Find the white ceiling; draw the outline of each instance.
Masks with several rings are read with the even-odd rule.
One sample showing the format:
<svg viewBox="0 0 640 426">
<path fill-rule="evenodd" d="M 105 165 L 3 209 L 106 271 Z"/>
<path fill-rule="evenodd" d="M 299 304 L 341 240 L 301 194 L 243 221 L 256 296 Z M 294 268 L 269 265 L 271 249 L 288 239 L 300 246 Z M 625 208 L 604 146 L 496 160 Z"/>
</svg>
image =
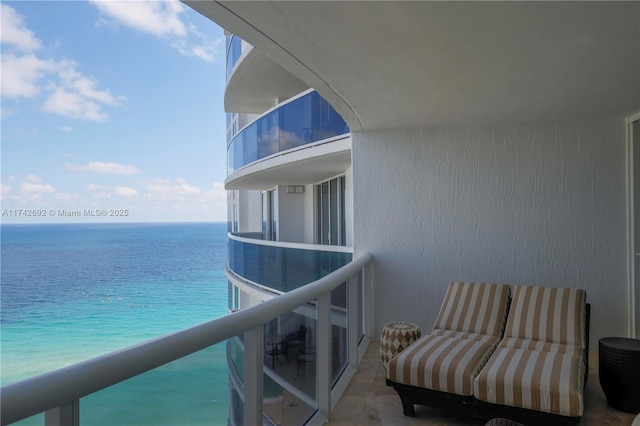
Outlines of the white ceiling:
<svg viewBox="0 0 640 426">
<path fill-rule="evenodd" d="M 224 102 L 225 110 L 231 112 L 261 114 L 274 106 L 283 99 L 290 98 L 310 88 L 297 78 L 284 70 L 276 63 L 254 48 L 249 51 L 244 59 L 239 62 L 227 82 Z"/>
<path fill-rule="evenodd" d="M 397 1 L 363 2 L 316 1 L 312 2 L 190 1 L 185 3 L 250 43 L 319 92 L 341 113 L 353 131 L 379 129 L 567 119 L 584 119 L 606 116 L 622 116 L 640 111 L 640 2 L 403 2 Z"/>
</svg>

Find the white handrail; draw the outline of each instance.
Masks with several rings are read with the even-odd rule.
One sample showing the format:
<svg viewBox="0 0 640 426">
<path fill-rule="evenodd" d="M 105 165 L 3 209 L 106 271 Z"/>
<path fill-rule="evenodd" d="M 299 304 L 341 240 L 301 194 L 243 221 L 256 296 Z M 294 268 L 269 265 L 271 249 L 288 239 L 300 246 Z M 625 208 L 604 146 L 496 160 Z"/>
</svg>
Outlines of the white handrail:
<svg viewBox="0 0 640 426">
<path fill-rule="evenodd" d="M 316 281 L 265 302 L 199 325 L 53 371 L 2 387 L 0 393 L 1 424 L 6 425 L 45 411 L 71 403 L 83 397 L 203 349 L 260 326 L 306 303 L 328 293 L 345 281 L 356 274 L 371 262 L 372 257 L 368 252 L 339 269 Z"/>
<path fill-rule="evenodd" d="M 302 250 L 330 252 L 347 253 L 353 254 L 353 248 L 346 246 L 327 245 L 315 244 L 299 243 L 264 240 L 260 240 L 242 236 L 235 233 L 228 233 L 228 239 L 240 242 L 271 247 L 286 248 Z"/>
</svg>

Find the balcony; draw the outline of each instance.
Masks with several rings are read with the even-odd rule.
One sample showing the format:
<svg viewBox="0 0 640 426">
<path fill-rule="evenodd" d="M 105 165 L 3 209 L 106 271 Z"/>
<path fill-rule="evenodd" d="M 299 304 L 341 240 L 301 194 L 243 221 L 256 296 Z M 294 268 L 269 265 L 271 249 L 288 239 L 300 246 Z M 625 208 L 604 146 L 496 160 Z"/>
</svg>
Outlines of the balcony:
<svg viewBox="0 0 640 426">
<path fill-rule="evenodd" d="M 111 422 L 126 424 L 130 422 L 121 410 L 118 399 L 103 391 L 116 390 L 120 383 L 189 355 L 198 353 L 228 339 L 236 348 L 227 349 L 228 359 L 233 360 L 230 424 L 305 424 L 308 420 L 313 424 L 321 424 L 330 417 L 333 401 L 337 401 L 345 390 L 369 342 L 371 320 L 370 255 L 366 254 L 315 282 L 265 302 L 194 327 L 3 387 L 0 393 L 2 410 L 1 425 L 9 424 L 45 411 L 44 423 L 77 426 L 83 420 L 91 422 L 84 411 L 81 419 L 80 401 L 90 405 L 94 393 L 99 392 L 113 408 Z M 286 368 L 283 360 L 267 362 L 264 349 L 270 344 L 270 335 L 280 333 L 279 323 L 301 316 L 314 331 L 308 340 L 316 349 L 315 361 L 297 375 L 312 378 L 308 387 L 297 386 L 291 377 L 293 370 Z M 150 405 L 139 404 L 135 411 L 154 410 L 163 395 L 156 395 L 153 383 L 146 383 L 140 390 L 140 402 L 147 400 Z M 341 286 L 348 297 L 343 308 L 337 310 L 332 293 Z M 204 355 L 205 362 L 194 365 L 196 371 L 213 360 Z M 180 412 L 172 412 L 178 418 L 166 419 L 168 423 L 180 423 Z M 196 389 L 207 403 L 208 389 Z M 343 318 L 341 327 L 336 322 L 336 311 Z M 236 376 L 242 376 L 241 386 L 237 386 Z M 175 380 L 166 375 L 159 380 Z M 295 417 L 283 418 L 295 412 Z"/>
<path fill-rule="evenodd" d="M 306 84 L 280 66 L 269 58 L 235 35 L 227 36 L 227 83 L 225 91 L 224 104 L 226 112 L 233 112 L 259 114 L 271 108 L 279 100 L 287 99 L 310 88 Z"/>
<path fill-rule="evenodd" d="M 284 243 L 272 241 L 266 241 L 229 234 L 228 238 L 229 271 L 241 280 L 271 292 L 281 294 L 294 290 L 323 277 L 349 263 L 352 259 L 352 249 L 347 247 L 304 244 Z"/>
<path fill-rule="evenodd" d="M 285 184 L 294 181 L 298 184 L 311 183 L 345 171 L 350 165 L 350 142 L 348 138 L 350 130 L 340 115 L 315 91 L 309 91 L 289 101 L 266 113 L 242 129 L 231 141 L 227 149 L 228 168 L 227 189 L 261 189 L 270 185 Z"/>
</svg>

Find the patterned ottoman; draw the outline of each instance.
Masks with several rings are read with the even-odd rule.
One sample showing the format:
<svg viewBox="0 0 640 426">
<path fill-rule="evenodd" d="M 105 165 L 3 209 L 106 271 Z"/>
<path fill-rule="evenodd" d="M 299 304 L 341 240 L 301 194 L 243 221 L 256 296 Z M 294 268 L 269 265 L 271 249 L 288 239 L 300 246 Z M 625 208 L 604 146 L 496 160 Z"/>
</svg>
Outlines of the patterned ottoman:
<svg viewBox="0 0 640 426">
<path fill-rule="evenodd" d="M 406 348 L 421 337 L 421 330 L 417 324 L 406 322 L 391 322 L 384 325 L 380 341 L 380 353 L 385 370 L 387 369 L 389 360 Z"/>
</svg>

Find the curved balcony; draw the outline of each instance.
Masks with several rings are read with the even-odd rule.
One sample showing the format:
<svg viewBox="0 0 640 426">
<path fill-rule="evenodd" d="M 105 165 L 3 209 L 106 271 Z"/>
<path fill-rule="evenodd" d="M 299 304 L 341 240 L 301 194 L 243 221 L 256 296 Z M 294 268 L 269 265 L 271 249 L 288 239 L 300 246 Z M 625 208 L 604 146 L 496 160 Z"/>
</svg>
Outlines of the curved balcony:
<svg viewBox="0 0 640 426">
<path fill-rule="evenodd" d="M 288 154 L 301 148 L 346 138 L 350 131 L 342 117 L 316 91 L 311 91 L 291 100 L 266 113 L 242 129 L 229 143 L 227 152 L 228 162 L 228 170 L 227 189 L 258 189 L 258 187 L 248 188 L 239 186 L 243 182 L 237 182 L 240 177 L 247 178 L 248 174 L 255 172 L 263 174 L 276 166 L 280 169 L 289 162 L 299 162 L 312 157 L 316 158 L 329 157 L 319 166 L 307 165 L 297 173 L 288 169 L 285 174 L 289 181 L 272 182 L 263 175 L 255 184 L 282 184 L 291 183 L 293 178 L 298 183 L 310 183 L 326 176 L 318 176 L 316 172 L 338 174 L 350 166 L 350 147 L 349 143 L 327 147 L 276 162 L 265 167 L 258 167 L 253 170 L 239 170 L 263 160 L 274 158 L 279 155 Z M 333 175 L 327 174 L 327 178 Z"/>
<path fill-rule="evenodd" d="M 269 291 L 284 293 L 298 288 L 321 278 L 349 263 L 352 259 L 352 249 L 346 247 L 265 241 L 229 234 L 228 261 L 230 271 L 243 280 Z"/>
<path fill-rule="evenodd" d="M 224 107 L 227 112 L 249 113 L 260 114 L 269 109 L 279 100 L 288 99 L 309 88 L 305 83 L 237 36 L 233 35 L 227 38 L 227 82 L 224 99 Z"/>
</svg>

